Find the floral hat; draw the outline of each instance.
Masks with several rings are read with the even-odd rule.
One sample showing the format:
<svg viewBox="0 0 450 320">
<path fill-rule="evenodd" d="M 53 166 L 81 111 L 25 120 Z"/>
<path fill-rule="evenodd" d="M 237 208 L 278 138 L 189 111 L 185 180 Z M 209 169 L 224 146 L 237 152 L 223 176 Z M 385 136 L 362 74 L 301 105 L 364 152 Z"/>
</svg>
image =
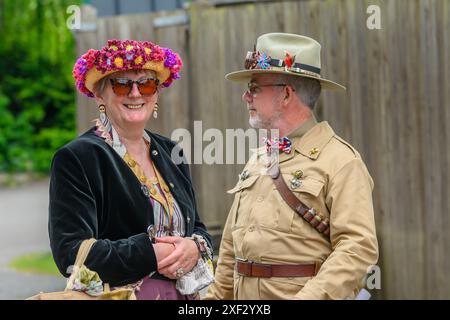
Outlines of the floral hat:
<svg viewBox="0 0 450 320">
<path fill-rule="evenodd" d="M 180 78 L 179 73 L 183 64 L 179 55 L 168 48 L 164 48 L 148 41 L 122 40 L 108 40 L 107 45 L 100 50 L 91 49 L 77 60 L 75 64 L 72 72 L 76 82 L 76 86 L 79 91 L 89 97 L 94 97 L 93 90 L 95 83 L 104 77 L 117 71 L 136 70 L 154 70 L 160 83 L 164 87 L 169 87 L 174 80 Z"/>
</svg>

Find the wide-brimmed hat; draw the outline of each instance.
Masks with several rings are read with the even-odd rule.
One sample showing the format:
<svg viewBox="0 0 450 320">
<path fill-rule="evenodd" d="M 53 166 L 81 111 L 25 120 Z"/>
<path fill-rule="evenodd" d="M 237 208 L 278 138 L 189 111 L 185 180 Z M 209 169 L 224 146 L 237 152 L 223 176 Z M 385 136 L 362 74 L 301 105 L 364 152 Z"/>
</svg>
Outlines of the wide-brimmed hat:
<svg viewBox="0 0 450 320">
<path fill-rule="evenodd" d="M 107 45 L 100 50 L 91 49 L 79 58 L 76 62 L 73 69 L 73 75 L 75 79 L 77 89 L 82 93 L 90 97 L 94 97 L 93 91 L 95 83 L 106 76 L 115 72 L 131 70 L 152 70 L 155 72 L 160 84 L 164 87 L 170 86 L 173 81 L 179 78 L 179 72 L 183 64 L 179 55 L 168 48 L 161 47 L 149 41 L 119 40 L 108 40 Z"/>
<path fill-rule="evenodd" d="M 297 76 L 316 79 L 321 83 L 322 88 L 334 90 L 346 90 L 345 87 L 335 82 L 322 78 L 320 74 L 321 70 L 320 54 L 321 46 L 318 42 L 311 38 L 299 35 L 286 33 L 270 33 L 259 36 L 253 51 L 248 51 L 245 62 L 245 69 L 227 74 L 226 79 L 233 81 L 244 82 L 248 82 L 254 74 L 268 73 L 285 74 L 292 76 Z"/>
</svg>

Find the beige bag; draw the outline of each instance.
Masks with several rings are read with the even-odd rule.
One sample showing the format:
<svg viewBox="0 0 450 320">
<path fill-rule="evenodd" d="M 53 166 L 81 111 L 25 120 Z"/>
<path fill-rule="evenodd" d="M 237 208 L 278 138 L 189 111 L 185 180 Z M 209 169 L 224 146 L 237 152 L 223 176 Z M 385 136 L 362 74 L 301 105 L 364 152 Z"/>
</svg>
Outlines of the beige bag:
<svg viewBox="0 0 450 320">
<path fill-rule="evenodd" d="M 94 239 L 83 240 L 78 251 L 72 274 L 68 279 L 65 291 L 44 293 L 42 292 L 25 300 L 137 300 L 133 289 L 127 288 L 110 291 L 109 285 L 105 283 L 103 292 L 98 296 L 91 296 L 84 292 L 72 290 L 73 286 L 75 280 L 89 253 L 89 252 L 96 240 Z"/>
</svg>

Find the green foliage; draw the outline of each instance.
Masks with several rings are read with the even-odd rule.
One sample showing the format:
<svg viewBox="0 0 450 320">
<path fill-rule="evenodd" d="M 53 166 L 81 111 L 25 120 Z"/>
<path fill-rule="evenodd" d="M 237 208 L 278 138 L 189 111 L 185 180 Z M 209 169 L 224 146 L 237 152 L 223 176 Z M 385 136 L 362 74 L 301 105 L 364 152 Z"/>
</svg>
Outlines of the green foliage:
<svg viewBox="0 0 450 320">
<path fill-rule="evenodd" d="M 2 38 L 0 45 L 0 102 L 0 171 L 13 172 L 48 172 L 52 156 L 56 150 L 76 136 L 75 109 L 75 92 L 71 71 L 75 60 L 74 41 L 73 35 L 66 25 L 67 15 L 66 10 L 69 5 L 77 4 L 81 1 L 65 0 L 0 0 L 0 31 Z"/>
<path fill-rule="evenodd" d="M 25 272 L 41 274 L 56 275 L 60 275 L 51 253 L 32 253 L 15 258 L 9 265 L 11 267 L 15 269 L 20 272 Z"/>
</svg>

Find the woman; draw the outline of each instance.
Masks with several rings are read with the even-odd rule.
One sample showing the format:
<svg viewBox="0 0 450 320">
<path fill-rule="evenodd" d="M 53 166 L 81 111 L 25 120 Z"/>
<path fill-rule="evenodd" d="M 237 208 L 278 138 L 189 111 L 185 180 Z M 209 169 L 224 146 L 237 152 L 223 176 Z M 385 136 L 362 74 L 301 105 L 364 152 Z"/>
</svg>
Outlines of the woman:
<svg viewBox="0 0 450 320">
<path fill-rule="evenodd" d="M 160 88 L 170 86 L 173 80 L 178 79 L 182 63 L 178 55 L 167 48 L 162 48 L 150 42 L 110 40 L 101 50 L 90 50 L 76 62 L 73 73 L 78 91 L 96 100 L 100 114 L 95 126 L 59 150 L 54 157 L 51 169 L 49 220 L 50 243 L 54 259 L 61 273 L 67 277 L 69 266 L 73 265 L 79 246 L 83 240 L 91 238 L 97 239 L 87 258 L 85 265 L 88 269 L 97 272 L 103 282 L 115 287 L 129 285 L 135 286 L 137 299 L 193 299 L 199 295 L 184 295 L 176 290 L 176 280 L 197 267 L 200 257 L 211 257 L 211 239 L 199 217 L 188 166 L 184 164 L 175 165 L 171 158 L 171 152 L 175 145 L 171 140 L 143 129 L 152 115 L 157 118 L 157 104 Z"/>
</svg>

